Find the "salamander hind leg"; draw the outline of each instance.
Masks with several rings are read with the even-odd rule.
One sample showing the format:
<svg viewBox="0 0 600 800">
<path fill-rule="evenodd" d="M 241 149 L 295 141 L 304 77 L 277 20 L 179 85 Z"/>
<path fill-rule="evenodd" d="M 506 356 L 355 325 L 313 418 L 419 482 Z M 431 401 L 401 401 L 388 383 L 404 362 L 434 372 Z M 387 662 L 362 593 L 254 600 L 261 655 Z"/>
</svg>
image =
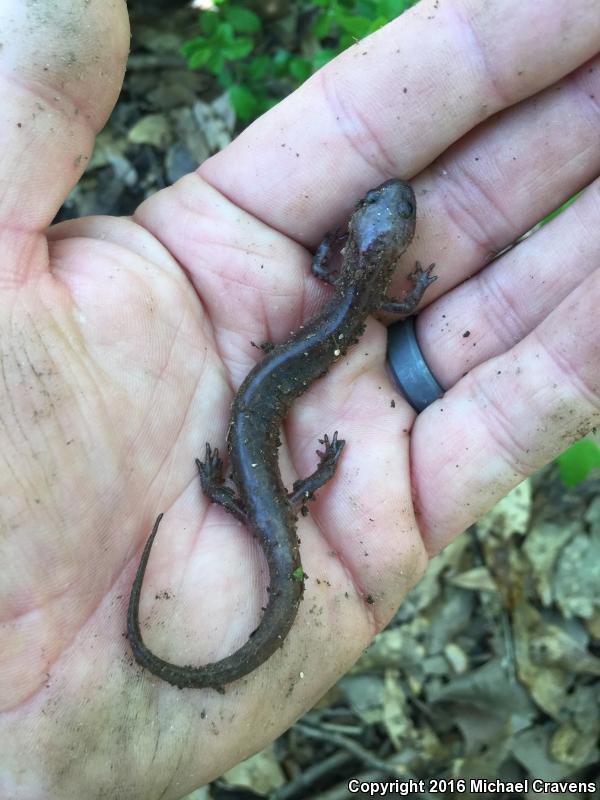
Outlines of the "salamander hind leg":
<svg viewBox="0 0 600 800">
<path fill-rule="evenodd" d="M 232 489 L 226 486 L 223 474 L 223 463 L 217 448 L 213 450 L 208 442 L 206 443 L 205 456 L 205 462 L 195 459 L 200 475 L 200 479 L 203 492 L 211 501 L 222 506 L 227 511 L 242 522 L 246 524 L 246 516 L 245 511 Z"/>
<path fill-rule="evenodd" d="M 417 260 L 415 269 L 409 276 L 413 284 L 412 290 L 401 300 L 392 298 L 384 300 L 380 306 L 381 310 L 404 317 L 409 316 L 414 312 L 428 286 L 436 280 L 437 276 L 431 273 L 436 264 L 431 264 L 427 268 L 423 269 Z"/>
<path fill-rule="evenodd" d="M 288 497 L 292 505 L 296 508 L 301 508 L 305 514 L 305 506 L 307 499 L 314 499 L 314 492 L 332 478 L 335 472 L 345 441 L 338 438 L 337 430 L 330 441 L 327 433 L 319 442 L 325 446 L 323 451 L 316 451 L 320 459 L 317 469 L 309 476 L 294 483 L 292 492 L 289 493 Z"/>
</svg>

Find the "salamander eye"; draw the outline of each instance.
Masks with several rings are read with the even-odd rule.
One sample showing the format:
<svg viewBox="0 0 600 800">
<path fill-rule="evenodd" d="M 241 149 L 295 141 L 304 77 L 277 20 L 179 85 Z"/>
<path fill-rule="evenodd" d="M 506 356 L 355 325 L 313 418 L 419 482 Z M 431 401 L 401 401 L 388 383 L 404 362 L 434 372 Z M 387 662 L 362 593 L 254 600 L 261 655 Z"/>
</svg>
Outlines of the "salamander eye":
<svg viewBox="0 0 600 800">
<path fill-rule="evenodd" d="M 381 187 L 378 187 L 369 191 L 368 191 L 361 202 L 364 205 L 369 205 L 374 203 L 378 201 L 381 195 Z"/>
</svg>

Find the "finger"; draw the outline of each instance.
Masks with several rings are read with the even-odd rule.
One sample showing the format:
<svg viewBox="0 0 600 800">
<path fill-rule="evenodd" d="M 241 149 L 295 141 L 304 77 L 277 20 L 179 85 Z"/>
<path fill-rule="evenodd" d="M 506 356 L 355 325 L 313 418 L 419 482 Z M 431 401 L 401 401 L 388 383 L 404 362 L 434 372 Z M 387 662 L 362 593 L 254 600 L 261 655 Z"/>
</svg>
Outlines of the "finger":
<svg viewBox="0 0 600 800">
<path fill-rule="evenodd" d="M 417 321 L 417 336 L 423 355 L 440 385 L 445 388 L 452 386 L 468 371 L 490 359 L 505 352 L 532 332 L 552 311 L 597 270 L 600 263 L 600 230 L 598 223 L 600 200 L 600 180 L 597 180 L 562 213 L 502 256 L 477 275 L 446 294 L 422 312 Z M 564 317 L 563 324 L 567 328 L 571 321 Z M 598 339 L 598 330 L 589 333 Z"/>
<path fill-rule="evenodd" d="M 31 235 L 42 231 L 51 221 L 63 200 L 80 177 L 92 152 L 95 134 L 101 129 L 116 100 L 121 85 L 129 43 L 129 31 L 125 2 L 102 4 L 76 0 L 60 3 L 44 0 L 35 3 L 7 0 L 0 6 L 0 29 L 10 31 L 10 36 L 3 37 L 0 53 L 0 102 L 3 112 L 0 128 L 0 183 L 4 187 L 0 195 L 0 244 L 4 257 L 1 267 L 5 281 L 24 280 L 35 270 L 47 268 L 47 253 L 41 239 Z"/>
<path fill-rule="evenodd" d="M 437 263 L 438 282 L 426 295 L 429 302 L 476 273 L 495 256 L 565 201 L 594 180 L 600 172 L 600 154 L 595 96 L 600 94 L 600 58 L 596 58 L 541 94 L 504 112 L 482 125 L 443 154 L 413 182 L 418 199 L 418 235 L 404 257 L 409 264 L 417 260 Z M 565 119 L 569 119 L 569 136 L 564 135 Z M 553 280 L 560 276 L 546 272 L 547 280 Z"/>
<path fill-rule="evenodd" d="M 390 294 L 399 295 L 404 273 L 418 260 L 425 264 L 436 262 L 437 281 L 426 293 L 425 304 L 444 294 L 444 299 L 421 314 L 418 324 L 419 341 L 430 366 L 444 387 L 451 385 L 485 352 L 473 351 L 474 338 L 465 343 L 461 334 L 479 327 L 480 315 L 496 309 L 476 305 L 483 292 L 481 283 L 466 282 L 457 295 L 444 293 L 481 269 L 491 257 L 599 173 L 600 163 L 593 97 L 600 94 L 600 64 L 590 62 L 560 83 L 499 115 L 456 144 L 413 182 L 418 198 L 417 235 L 396 272 Z M 202 295 L 217 329 L 225 332 L 220 345 L 225 356 L 239 365 L 239 341 L 232 341 L 231 331 L 244 330 L 243 342 L 255 337 L 280 339 L 322 300 L 323 294 L 307 274 L 307 258 L 298 247 L 239 209 L 193 175 L 173 189 L 145 203 L 135 216 L 168 246 L 188 271 Z M 588 260 L 581 257 L 576 269 L 564 270 L 564 262 L 552 257 L 543 265 L 545 288 L 556 285 L 556 295 L 548 308 L 541 303 L 547 295 L 537 289 L 523 298 L 536 297 L 547 313 L 574 286 Z M 222 301 L 224 290 L 240 311 L 232 318 Z M 522 320 L 525 332 L 540 321 L 535 315 Z M 522 296 L 518 270 L 514 271 L 514 293 Z M 252 352 L 246 347 L 245 370 L 252 361 Z M 496 274 L 506 269 L 506 259 L 496 265 Z M 565 119 L 569 119 L 569 136 L 564 136 Z M 468 344 L 467 364 L 456 353 L 463 355 Z M 510 293 L 508 273 L 503 292 Z M 215 230 L 224 233 L 216 240 Z M 464 308 L 457 305 L 459 295 Z"/>
<path fill-rule="evenodd" d="M 442 398 L 417 417 L 412 436 L 412 474 L 423 535 L 429 552 L 436 552 L 477 519 L 510 489 L 562 451 L 576 439 L 600 423 L 600 342 L 597 335 L 597 309 L 600 302 L 600 272 L 595 271 L 574 291 L 530 334 L 506 353 L 488 361 L 471 371 Z"/>
<path fill-rule="evenodd" d="M 574 4 L 550 0 L 542 6 L 513 0 L 500 4 L 477 1 L 441 3 L 424 1 L 373 35 L 351 47 L 270 112 L 259 119 L 225 150 L 200 166 L 200 174 L 233 201 L 271 225 L 306 244 L 314 245 L 315 230 L 322 232 L 347 213 L 357 196 L 389 175 L 412 176 L 486 118 L 548 86 L 597 53 L 600 21 L 595 0 Z M 560 47 L 548 48 L 548 41 L 560 41 Z"/>
</svg>

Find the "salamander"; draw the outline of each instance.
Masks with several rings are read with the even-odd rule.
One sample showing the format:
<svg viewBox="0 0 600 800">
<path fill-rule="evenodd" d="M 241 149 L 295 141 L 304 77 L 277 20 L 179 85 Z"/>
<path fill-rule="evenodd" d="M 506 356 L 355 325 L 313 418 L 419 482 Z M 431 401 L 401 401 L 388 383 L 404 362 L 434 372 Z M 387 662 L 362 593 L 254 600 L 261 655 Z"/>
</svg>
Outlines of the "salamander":
<svg viewBox="0 0 600 800">
<path fill-rule="evenodd" d="M 394 178 L 369 191 L 357 205 L 349 221 L 341 267 L 337 273 L 330 267 L 330 255 L 335 237 L 328 234 L 314 255 L 312 273 L 336 287 L 333 295 L 323 308 L 284 343 L 273 347 L 245 378 L 232 402 L 227 444 L 234 487 L 226 485 L 220 452 L 206 443 L 204 461 L 196 460 L 203 493 L 243 523 L 258 540 L 266 558 L 269 571 L 268 602 L 257 628 L 237 651 L 217 661 L 200 666 L 180 666 L 157 657 L 143 642 L 139 622 L 139 602 L 145 570 L 162 515 L 158 518 L 144 548 L 130 596 L 128 615 L 128 639 L 136 661 L 151 672 L 177 687 L 209 687 L 222 691 L 224 686 L 252 672 L 280 648 L 293 624 L 304 592 L 304 578 L 296 529 L 297 515 L 318 488 L 332 478 L 345 442 L 336 433 L 319 440 L 323 447 L 316 470 L 306 478 L 296 481 L 290 493 L 284 486 L 278 464 L 280 428 L 294 400 L 329 369 L 363 333 L 367 316 L 378 309 L 405 317 L 413 313 L 428 285 L 436 279 L 432 265 L 423 270 L 418 263 L 411 277 L 414 287 L 402 301 L 385 297 L 399 257 L 413 238 L 417 206 L 411 185 Z"/>
</svg>

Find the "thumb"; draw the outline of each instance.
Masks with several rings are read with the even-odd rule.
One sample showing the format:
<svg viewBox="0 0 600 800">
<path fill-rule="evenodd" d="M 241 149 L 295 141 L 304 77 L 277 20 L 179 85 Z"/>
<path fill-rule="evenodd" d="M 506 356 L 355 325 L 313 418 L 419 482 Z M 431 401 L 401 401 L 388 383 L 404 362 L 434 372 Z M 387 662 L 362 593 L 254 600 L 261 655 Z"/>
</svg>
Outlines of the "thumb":
<svg viewBox="0 0 600 800">
<path fill-rule="evenodd" d="M 0 107 L 3 111 L 0 120 L 0 250 L 4 256 L 0 264 L 0 285 L 20 283 L 48 267 L 48 255 L 42 233 L 52 220 L 64 199 L 79 179 L 91 155 L 96 134 L 101 129 L 113 107 L 122 83 L 129 43 L 128 17 L 124 0 L 60 0 L 37 0 L 33 4 L 19 0 L 4 0 L 0 5 Z"/>
</svg>

